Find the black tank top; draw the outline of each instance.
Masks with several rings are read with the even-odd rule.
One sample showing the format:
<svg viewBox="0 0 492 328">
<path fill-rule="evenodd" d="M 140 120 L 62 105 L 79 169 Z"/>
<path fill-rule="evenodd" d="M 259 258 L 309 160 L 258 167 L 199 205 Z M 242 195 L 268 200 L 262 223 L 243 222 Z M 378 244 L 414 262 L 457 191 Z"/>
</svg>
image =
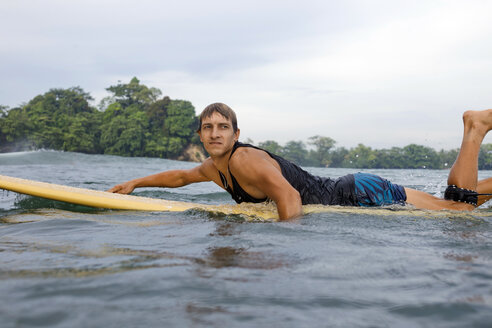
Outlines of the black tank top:
<svg viewBox="0 0 492 328">
<path fill-rule="evenodd" d="M 264 151 L 271 157 L 276 160 L 280 167 L 283 176 L 300 194 L 303 205 L 310 204 L 339 205 L 353 205 L 355 201 L 353 190 L 349 185 L 353 185 L 353 177 L 351 175 L 334 180 L 326 177 L 321 177 L 315 176 L 307 172 L 295 164 L 265 150 L 252 145 L 236 142 L 233 147 L 230 157 L 239 147 L 248 147 Z M 232 197 L 237 203 L 246 202 L 258 203 L 266 201 L 268 198 L 258 199 L 253 197 L 243 190 L 229 170 L 233 189 L 229 186 L 225 176 L 219 171 L 220 177 L 225 189 L 230 193 Z"/>
</svg>

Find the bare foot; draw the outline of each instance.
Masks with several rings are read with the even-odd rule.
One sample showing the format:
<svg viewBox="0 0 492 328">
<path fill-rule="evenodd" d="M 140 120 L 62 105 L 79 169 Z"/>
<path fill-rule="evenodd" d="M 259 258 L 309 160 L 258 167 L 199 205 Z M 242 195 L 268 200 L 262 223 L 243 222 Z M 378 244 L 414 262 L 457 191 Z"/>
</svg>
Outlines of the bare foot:
<svg viewBox="0 0 492 328">
<path fill-rule="evenodd" d="M 492 109 L 488 109 L 486 110 L 478 111 L 474 111 L 470 110 L 465 112 L 463 115 L 463 119 L 465 130 L 471 129 L 477 132 L 482 135 L 485 135 L 488 131 L 492 130 Z"/>
</svg>

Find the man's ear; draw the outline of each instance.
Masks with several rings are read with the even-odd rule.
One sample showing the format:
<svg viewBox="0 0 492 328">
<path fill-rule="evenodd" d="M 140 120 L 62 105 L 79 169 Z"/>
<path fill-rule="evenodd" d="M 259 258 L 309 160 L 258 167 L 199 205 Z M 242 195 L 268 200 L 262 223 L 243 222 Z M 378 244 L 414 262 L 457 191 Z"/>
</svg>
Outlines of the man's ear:
<svg viewBox="0 0 492 328">
<path fill-rule="evenodd" d="M 201 142 L 203 143 L 201 132 L 201 130 L 198 130 L 197 133 L 199 136 Z"/>
<path fill-rule="evenodd" d="M 240 133 L 240 130 L 239 127 L 235 133 L 235 139 L 234 137 L 235 141 L 238 141 Z"/>
</svg>

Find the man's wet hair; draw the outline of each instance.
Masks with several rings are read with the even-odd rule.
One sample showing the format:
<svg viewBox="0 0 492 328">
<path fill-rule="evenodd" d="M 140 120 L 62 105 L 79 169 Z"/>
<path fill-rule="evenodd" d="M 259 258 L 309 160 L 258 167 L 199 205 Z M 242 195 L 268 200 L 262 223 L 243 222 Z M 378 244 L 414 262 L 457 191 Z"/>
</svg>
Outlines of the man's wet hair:
<svg viewBox="0 0 492 328">
<path fill-rule="evenodd" d="M 221 103 L 214 103 L 209 105 L 204 109 L 200 115 L 199 120 L 199 126 L 197 132 L 201 131 L 202 120 L 205 118 L 211 117 L 214 113 L 218 113 L 227 119 L 231 120 L 234 133 L 238 131 L 237 122 L 237 118 L 235 113 L 230 107 L 225 104 Z"/>
</svg>

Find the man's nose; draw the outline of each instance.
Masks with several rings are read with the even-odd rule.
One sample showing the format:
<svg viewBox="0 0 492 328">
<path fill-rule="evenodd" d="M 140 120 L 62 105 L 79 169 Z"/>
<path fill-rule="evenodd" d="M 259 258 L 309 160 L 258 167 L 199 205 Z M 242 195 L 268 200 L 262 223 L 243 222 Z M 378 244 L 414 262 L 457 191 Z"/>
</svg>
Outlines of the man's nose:
<svg viewBox="0 0 492 328">
<path fill-rule="evenodd" d="M 215 125 L 212 129 L 212 137 L 217 138 L 215 137 L 219 137 L 219 131 L 218 127 L 215 127 Z"/>
</svg>

